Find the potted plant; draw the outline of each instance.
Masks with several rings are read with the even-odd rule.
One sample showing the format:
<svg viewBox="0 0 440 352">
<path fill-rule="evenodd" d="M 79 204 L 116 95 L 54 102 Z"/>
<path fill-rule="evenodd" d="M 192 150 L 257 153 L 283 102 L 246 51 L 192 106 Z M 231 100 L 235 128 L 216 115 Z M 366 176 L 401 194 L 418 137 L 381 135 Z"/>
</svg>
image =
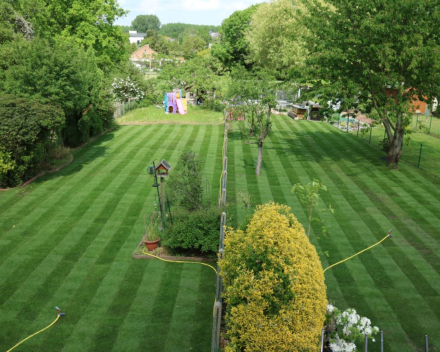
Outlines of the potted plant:
<svg viewBox="0 0 440 352">
<path fill-rule="evenodd" d="M 153 213 L 150 218 L 150 220 L 147 227 L 146 220 L 146 215 L 145 213 L 144 220 L 145 233 L 143 237 L 143 241 L 145 245 L 148 249 L 150 251 L 152 251 L 157 248 L 161 238 L 160 237 L 159 235 L 161 230 L 160 224 L 160 220 L 157 214 Z"/>
</svg>

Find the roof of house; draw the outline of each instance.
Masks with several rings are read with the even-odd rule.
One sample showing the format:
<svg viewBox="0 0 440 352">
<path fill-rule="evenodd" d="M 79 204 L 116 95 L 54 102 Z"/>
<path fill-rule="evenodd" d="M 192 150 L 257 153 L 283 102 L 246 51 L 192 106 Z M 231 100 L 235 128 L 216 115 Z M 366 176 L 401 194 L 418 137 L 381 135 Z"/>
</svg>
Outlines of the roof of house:
<svg viewBox="0 0 440 352">
<path fill-rule="evenodd" d="M 147 44 L 141 47 L 131 54 L 130 59 L 134 60 L 139 59 L 146 58 L 150 57 L 150 59 L 153 55 L 157 55 L 158 53 L 149 47 L 149 44 Z"/>
<path fill-rule="evenodd" d="M 129 33 L 129 37 L 140 37 L 144 38 L 146 35 L 146 33 Z"/>
</svg>

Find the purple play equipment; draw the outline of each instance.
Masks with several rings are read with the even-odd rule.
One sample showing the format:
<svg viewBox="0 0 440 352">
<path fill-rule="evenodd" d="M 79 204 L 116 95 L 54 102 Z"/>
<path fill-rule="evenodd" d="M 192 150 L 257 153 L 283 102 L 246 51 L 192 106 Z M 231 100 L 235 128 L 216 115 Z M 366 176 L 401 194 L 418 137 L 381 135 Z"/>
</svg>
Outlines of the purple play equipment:
<svg viewBox="0 0 440 352">
<path fill-rule="evenodd" d="M 165 105 L 165 112 L 168 113 L 175 113 L 177 112 L 177 108 L 176 97 L 175 93 L 166 93 L 165 100 L 166 104 Z"/>
<path fill-rule="evenodd" d="M 166 93 L 164 97 L 164 107 L 165 113 L 172 113 L 174 114 L 178 112 L 180 114 L 186 114 L 187 107 L 186 106 L 186 99 L 182 99 L 182 91 L 180 90 L 173 90 L 173 92 L 171 93 Z"/>
</svg>

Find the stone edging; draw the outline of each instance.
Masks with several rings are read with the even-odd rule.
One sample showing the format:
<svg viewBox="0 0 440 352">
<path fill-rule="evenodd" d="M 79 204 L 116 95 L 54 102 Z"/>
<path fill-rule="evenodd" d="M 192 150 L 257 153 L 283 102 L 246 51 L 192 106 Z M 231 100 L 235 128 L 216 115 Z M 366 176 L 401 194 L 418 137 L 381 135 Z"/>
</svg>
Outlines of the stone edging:
<svg viewBox="0 0 440 352">
<path fill-rule="evenodd" d="M 19 188 L 17 187 L 23 188 L 31 183 L 37 179 L 43 176 L 47 173 L 54 173 L 58 171 L 72 163 L 74 159 L 72 153 L 70 156 L 70 160 L 66 163 L 57 167 L 57 168 L 50 170 L 44 171 L 42 172 L 25 182 L 20 186 L 4 189 L 0 189 L 0 193 L 2 191 L 10 191 L 8 190 Z M 89 141 L 75 148 L 71 149 L 71 151 L 75 151 L 82 148 L 96 139 L 109 132 L 113 130 L 116 127 L 113 127 L 109 129 L 96 136 L 92 137 Z"/>
</svg>

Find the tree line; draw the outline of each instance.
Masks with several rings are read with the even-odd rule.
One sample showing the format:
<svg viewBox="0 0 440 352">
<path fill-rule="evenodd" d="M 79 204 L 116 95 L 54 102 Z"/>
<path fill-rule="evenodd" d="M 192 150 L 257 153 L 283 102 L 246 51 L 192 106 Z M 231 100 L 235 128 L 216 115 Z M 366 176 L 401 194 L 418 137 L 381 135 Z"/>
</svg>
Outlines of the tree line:
<svg viewBox="0 0 440 352">
<path fill-rule="evenodd" d="M 0 187 L 15 186 L 39 172 L 63 146 L 74 147 L 86 142 L 90 137 L 99 133 L 112 125 L 115 98 L 111 83 L 117 77 L 137 77 L 142 84 L 141 76 L 128 62 L 130 46 L 119 28 L 113 25 L 115 20 L 126 13 L 114 0 L 103 2 L 95 0 L 84 3 L 74 0 L 63 1 L 59 0 L 24 0 L 20 1 L 1 1 L 0 7 Z"/>
</svg>

